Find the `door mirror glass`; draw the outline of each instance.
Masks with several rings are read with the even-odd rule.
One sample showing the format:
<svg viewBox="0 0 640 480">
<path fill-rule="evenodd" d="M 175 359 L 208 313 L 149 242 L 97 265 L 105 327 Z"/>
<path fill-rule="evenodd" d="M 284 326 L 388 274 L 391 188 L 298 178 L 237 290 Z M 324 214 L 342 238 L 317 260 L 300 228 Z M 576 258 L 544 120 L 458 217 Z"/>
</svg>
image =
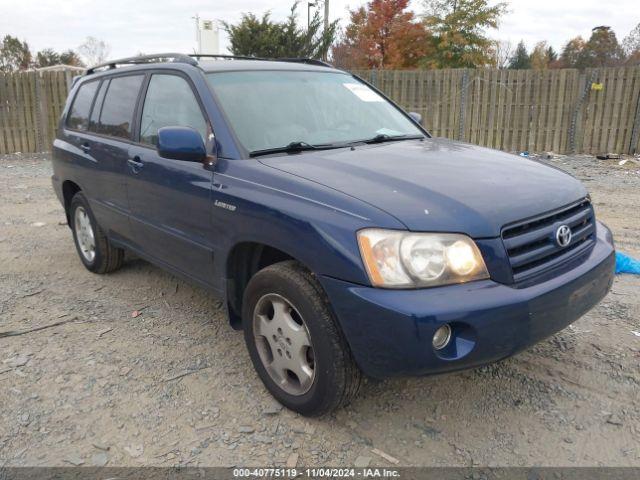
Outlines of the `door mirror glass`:
<svg viewBox="0 0 640 480">
<path fill-rule="evenodd" d="M 201 162 L 205 160 L 206 156 L 206 149 L 201 134 L 192 128 L 188 127 L 170 126 L 172 127 L 163 127 L 158 130 L 157 149 L 160 156 L 169 159 L 197 162 Z"/>
<path fill-rule="evenodd" d="M 415 123 L 420 124 L 421 124 L 422 120 L 422 115 L 416 112 L 409 112 L 409 116 L 413 119 Z"/>
</svg>

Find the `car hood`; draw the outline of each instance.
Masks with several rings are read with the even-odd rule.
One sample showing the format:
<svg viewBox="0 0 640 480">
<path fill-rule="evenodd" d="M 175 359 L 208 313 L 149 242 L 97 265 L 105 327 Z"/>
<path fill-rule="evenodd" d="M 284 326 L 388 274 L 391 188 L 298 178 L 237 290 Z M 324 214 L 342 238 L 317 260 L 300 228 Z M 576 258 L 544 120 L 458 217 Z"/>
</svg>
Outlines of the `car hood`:
<svg viewBox="0 0 640 480">
<path fill-rule="evenodd" d="M 402 141 L 345 149 L 311 152 L 282 156 L 267 157 L 260 159 L 263 164 L 318 183 L 371 204 L 394 216 L 413 231 L 461 232 L 476 238 L 498 237 L 504 225 L 543 213 L 571 203 L 585 197 L 587 192 L 578 180 L 558 169 L 536 161 L 498 151 L 443 139 L 426 139 L 422 141 Z"/>
</svg>

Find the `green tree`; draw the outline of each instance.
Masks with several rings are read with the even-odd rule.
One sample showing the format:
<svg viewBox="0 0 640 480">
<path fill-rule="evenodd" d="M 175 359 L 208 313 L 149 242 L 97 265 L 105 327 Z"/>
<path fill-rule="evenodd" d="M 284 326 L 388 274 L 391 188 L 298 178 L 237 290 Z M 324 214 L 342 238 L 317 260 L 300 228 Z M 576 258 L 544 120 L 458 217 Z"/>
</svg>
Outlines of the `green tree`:
<svg viewBox="0 0 640 480">
<path fill-rule="evenodd" d="M 515 51 L 509 62 L 508 68 L 513 69 L 527 69 L 531 68 L 531 59 L 526 47 L 524 41 L 520 41 L 517 46 Z"/>
<path fill-rule="evenodd" d="M 35 63 L 36 67 L 40 68 L 55 65 L 61 63 L 60 59 L 60 55 L 52 49 L 48 48 L 40 51 L 36 55 L 36 59 Z"/>
<path fill-rule="evenodd" d="M 624 52 L 618 41 L 616 36 L 609 26 L 599 26 L 593 28 L 591 36 L 582 53 L 584 65 L 590 67 L 607 67 L 620 65 L 624 58 Z"/>
<path fill-rule="evenodd" d="M 426 66 L 434 68 L 449 68 L 480 67 L 494 64 L 494 57 L 492 50 L 493 41 L 488 37 L 486 31 L 497 28 L 501 17 L 506 11 L 506 3 L 501 2 L 491 6 L 488 0 L 424 0 L 426 11 L 424 18 L 425 24 L 433 34 L 431 38 L 434 54 L 426 60 Z"/>
<path fill-rule="evenodd" d="M 308 28 L 298 27 L 296 12 L 298 1 L 292 5 L 290 14 L 284 22 L 276 22 L 271 19 L 269 11 L 259 18 L 253 13 L 244 13 L 240 22 L 234 25 L 225 22 L 223 25 L 229 36 L 231 52 L 235 55 L 271 58 L 322 58 L 329 50 L 336 37 L 337 31 L 337 21 L 330 23 L 325 32 L 321 15 L 317 12 L 309 23 Z"/>
<path fill-rule="evenodd" d="M 70 49 L 60 53 L 59 58 L 61 64 L 74 66 L 81 67 L 85 66 L 79 55 L 73 50 Z"/>
<path fill-rule="evenodd" d="M 6 34 L 0 45 L 0 71 L 6 72 L 10 72 L 18 70 L 25 70 L 31 67 L 32 60 L 32 55 L 28 45 L 25 41 L 21 41 L 17 38 Z"/>
</svg>

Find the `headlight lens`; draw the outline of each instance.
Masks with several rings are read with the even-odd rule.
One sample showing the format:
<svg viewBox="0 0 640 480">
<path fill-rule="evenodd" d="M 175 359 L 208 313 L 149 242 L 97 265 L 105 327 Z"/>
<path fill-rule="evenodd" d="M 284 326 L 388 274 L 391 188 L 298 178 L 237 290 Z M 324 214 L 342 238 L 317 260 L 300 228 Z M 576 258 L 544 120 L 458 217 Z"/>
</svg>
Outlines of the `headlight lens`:
<svg viewBox="0 0 640 480">
<path fill-rule="evenodd" d="M 489 278 L 483 258 L 475 242 L 468 237 L 460 234 L 416 233 L 378 229 L 366 229 L 358 232 L 358 241 L 362 257 L 370 279 L 374 286 L 390 288 L 410 288 L 442 285 Z"/>
</svg>

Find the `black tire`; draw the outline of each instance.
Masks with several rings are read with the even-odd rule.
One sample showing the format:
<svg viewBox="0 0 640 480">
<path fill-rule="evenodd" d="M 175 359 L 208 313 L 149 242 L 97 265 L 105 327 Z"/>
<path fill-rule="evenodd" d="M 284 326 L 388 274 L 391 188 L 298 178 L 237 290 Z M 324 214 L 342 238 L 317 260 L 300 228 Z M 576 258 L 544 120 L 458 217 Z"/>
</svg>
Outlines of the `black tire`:
<svg viewBox="0 0 640 480">
<path fill-rule="evenodd" d="M 258 272 L 252 277 L 244 292 L 243 303 L 243 326 L 245 339 L 252 362 L 259 376 L 270 393 L 281 403 L 288 408 L 306 416 L 319 416 L 345 405 L 358 393 L 362 380 L 362 373 L 354 361 L 348 345 L 332 313 L 326 295 L 313 275 L 296 261 L 286 261 L 269 266 Z M 294 395 L 286 392 L 268 373 L 258 351 L 258 342 L 254 334 L 254 314 L 259 301 L 266 296 L 278 296 L 284 298 L 299 314 L 307 330 L 313 351 L 314 373 L 313 383 L 305 393 Z"/>
<path fill-rule="evenodd" d="M 108 273 L 117 270 L 122 266 L 124 258 L 124 251 L 111 245 L 111 243 L 97 223 L 88 203 L 84 195 L 80 191 L 73 196 L 69 208 L 69 223 L 73 233 L 74 242 L 79 256 L 83 264 L 89 271 L 100 274 Z M 87 215 L 89 219 L 95 242 L 95 254 L 93 259 L 88 259 L 82 251 L 79 243 L 78 234 L 76 227 L 76 211 L 81 207 Z"/>
</svg>

